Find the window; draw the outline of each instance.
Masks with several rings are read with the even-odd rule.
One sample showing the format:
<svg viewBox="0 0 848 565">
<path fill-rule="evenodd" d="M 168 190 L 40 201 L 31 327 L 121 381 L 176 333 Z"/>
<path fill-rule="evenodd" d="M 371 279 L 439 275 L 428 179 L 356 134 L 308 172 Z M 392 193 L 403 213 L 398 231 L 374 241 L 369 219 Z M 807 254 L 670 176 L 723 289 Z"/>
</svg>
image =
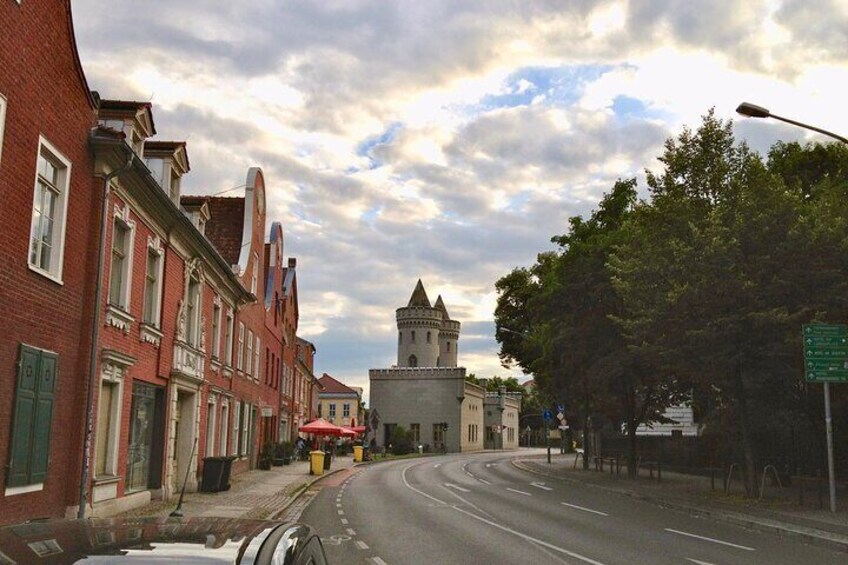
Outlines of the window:
<svg viewBox="0 0 848 565">
<path fill-rule="evenodd" d="M 241 402 L 237 401 L 234 403 L 233 414 L 233 425 L 232 448 L 231 455 L 238 455 L 240 452 L 240 448 L 239 441 L 241 436 L 240 433 L 240 420 L 241 422 L 240 414 Z"/>
<path fill-rule="evenodd" d="M 97 404 L 98 413 L 95 440 L 95 477 L 110 476 L 118 476 L 117 462 L 120 431 L 120 422 L 122 402 L 122 378 L 125 368 L 109 363 L 104 363 L 99 396 Z"/>
<path fill-rule="evenodd" d="M 429 345 L 431 342 L 431 333 L 429 330 L 426 335 L 426 341 Z"/>
<path fill-rule="evenodd" d="M 109 300 L 110 304 L 127 311 L 129 307 L 129 297 L 131 270 L 130 272 L 132 241 L 132 228 L 120 218 L 115 218 L 113 225 L 112 241 Z"/>
<path fill-rule="evenodd" d="M 216 427 L 215 423 L 216 409 L 215 411 L 216 405 L 214 399 L 210 399 L 207 405 L 207 415 L 206 438 L 206 449 L 205 453 L 207 458 L 215 455 L 215 445 L 214 436 Z"/>
<path fill-rule="evenodd" d="M 212 356 L 214 359 L 218 359 L 220 355 L 220 328 L 221 308 L 219 299 L 216 297 L 213 307 L 212 322 L 212 330 L 211 334 L 212 344 Z"/>
<path fill-rule="evenodd" d="M 27 543 L 28 547 L 40 558 L 63 553 L 63 551 L 61 547 L 55 539 L 48 539 L 46 540 L 40 540 Z"/>
<path fill-rule="evenodd" d="M 0 93 L 0 165 L 2 162 L 2 154 L 4 131 L 4 127 L 6 111 L 7 102 L 5 97 Z"/>
<path fill-rule="evenodd" d="M 346 418 L 350 416 L 350 404 L 348 403 L 344 403 L 343 406 L 343 417 L 347 417 Z"/>
<path fill-rule="evenodd" d="M 415 355 L 411 355 L 409 358 L 408 362 L 408 366 L 411 367 L 417 367 L 417 358 Z"/>
<path fill-rule="evenodd" d="M 336 414 L 336 405 L 335 403 L 331 403 L 330 405 L 329 403 L 329 415 L 328 413 L 329 418 L 335 418 Z"/>
<path fill-rule="evenodd" d="M 65 229 L 71 164 L 44 139 L 40 137 L 34 193 L 29 258 L 29 267 L 57 281 L 61 281 L 63 258 Z"/>
<path fill-rule="evenodd" d="M 186 301 L 186 339 L 188 343 L 195 347 L 199 346 L 200 338 L 201 307 L 200 296 L 201 285 L 196 273 L 192 273 L 189 279 L 188 289 Z"/>
<path fill-rule="evenodd" d="M 414 343 L 415 343 L 415 332 L 413 329 L 411 332 L 411 342 Z"/>
<path fill-rule="evenodd" d="M 318 406 L 318 417 L 321 418 L 323 410 L 322 411 L 323 406 L 323 403 L 319 403 Z"/>
<path fill-rule="evenodd" d="M 450 352 L 451 350 L 451 345 L 449 341 L 446 342 L 447 346 L 447 352 Z"/>
<path fill-rule="evenodd" d="M 232 341 L 233 337 L 234 320 L 231 308 L 227 313 L 224 341 L 225 349 L 225 365 L 232 366 L 232 359 L 233 345 Z"/>
<path fill-rule="evenodd" d="M 244 345 L 245 331 L 245 327 L 243 323 L 239 321 L 238 342 L 237 352 L 237 357 L 236 361 L 238 370 L 242 370 L 244 366 L 243 361 Z"/>
<path fill-rule="evenodd" d="M 399 332 L 398 337 L 398 344 L 401 345 L 402 345 L 403 341 L 403 336 L 402 332 Z"/>
<path fill-rule="evenodd" d="M 226 400 L 222 402 L 219 435 L 219 452 L 222 456 L 228 454 L 228 441 L 229 419 L 229 406 Z"/>
<path fill-rule="evenodd" d="M 242 415 L 243 419 L 242 424 L 242 430 L 241 449 L 239 455 L 242 456 L 249 454 L 250 436 L 250 427 L 251 405 L 244 403 L 242 409 Z"/>
<path fill-rule="evenodd" d="M 444 443 L 444 429 L 441 423 L 434 423 L 433 426 L 433 441 L 434 445 L 440 445 Z"/>
<path fill-rule="evenodd" d="M 159 327 L 159 322 L 160 300 L 162 289 L 161 281 L 162 279 L 162 251 L 148 245 L 147 261 L 145 279 L 145 286 L 143 319 L 144 323 L 148 324 L 155 327 Z"/>
<path fill-rule="evenodd" d="M 254 375 L 257 381 L 261 373 L 260 367 L 261 351 L 261 347 L 260 338 L 257 334 L 255 337 L 254 353 L 254 360 L 253 364 L 254 368 Z"/>
<path fill-rule="evenodd" d="M 175 171 L 173 167 L 171 167 L 170 178 L 170 183 L 169 188 L 170 198 L 177 204 L 179 204 L 180 198 L 180 176 L 177 171 Z M 200 229 L 200 226 L 197 227 Z"/>
<path fill-rule="evenodd" d="M 254 338 L 252 330 L 248 330 L 247 339 L 246 367 L 245 371 L 248 376 L 253 374 L 253 357 Z"/>
<path fill-rule="evenodd" d="M 15 392 L 13 417 L 11 432 L 11 455 L 6 478 L 6 486 L 11 488 L 43 484 L 47 474 L 57 365 L 58 357 L 54 354 L 22 345 L 19 354 L 17 387 Z"/>
<path fill-rule="evenodd" d="M 410 430 L 412 433 L 413 441 L 416 446 L 420 441 L 420 423 L 410 423 Z"/>
</svg>

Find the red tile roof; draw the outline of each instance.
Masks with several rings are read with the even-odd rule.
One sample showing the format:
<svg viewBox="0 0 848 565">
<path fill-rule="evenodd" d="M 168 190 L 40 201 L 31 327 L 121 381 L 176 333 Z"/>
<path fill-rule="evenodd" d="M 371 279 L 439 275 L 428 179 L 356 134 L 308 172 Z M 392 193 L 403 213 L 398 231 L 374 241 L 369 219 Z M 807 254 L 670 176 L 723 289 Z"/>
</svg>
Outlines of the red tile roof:
<svg viewBox="0 0 848 565">
<path fill-rule="evenodd" d="M 245 201 L 244 197 L 206 197 L 210 213 L 210 220 L 206 223 L 205 232 L 206 236 L 230 265 L 237 265 L 240 255 L 243 232 Z"/>
<path fill-rule="evenodd" d="M 321 378 L 317 380 L 323 387 L 322 393 L 331 394 L 352 394 L 357 395 L 357 392 L 326 373 L 325 372 Z"/>
</svg>

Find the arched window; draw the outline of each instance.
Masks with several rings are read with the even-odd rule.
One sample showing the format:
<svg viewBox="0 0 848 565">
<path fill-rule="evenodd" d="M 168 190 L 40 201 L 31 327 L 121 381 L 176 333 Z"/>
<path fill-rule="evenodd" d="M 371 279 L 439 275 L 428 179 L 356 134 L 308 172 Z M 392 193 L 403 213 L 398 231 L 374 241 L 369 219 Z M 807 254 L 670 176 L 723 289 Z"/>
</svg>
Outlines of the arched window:
<svg viewBox="0 0 848 565">
<path fill-rule="evenodd" d="M 409 358 L 408 362 L 408 366 L 411 367 L 417 367 L 417 358 L 415 355 L 411 355 Z"/>
<path fill-rule="evenodd" d="M 411 342 L 414 343 L 415 343 L 415 332 L 413 329 L 411 332 Z"/>
<path fill-rule="evenodd" d="M 398 343 L 400 346 L 403 342 L 402 337 L 402 332 L 399 332 L 399 339 Z"/>
<path fill-rule="evenodd" d="M 437 357 L 437 361 L 436 365 L 437 367 L 441 366 L 440 359 L 440 357 Z"/>
<path fill-rule="evenodd" d="M 449 341 L 447 343 L 447 351 L 450 352 L 451 350 L 451 345 Z"/>
<path fill-rule="evenodd" d="M 431 342 L 431 333 L 429 330 L 427 333 L 426 340 L 429 345 Z"/>
</svg>

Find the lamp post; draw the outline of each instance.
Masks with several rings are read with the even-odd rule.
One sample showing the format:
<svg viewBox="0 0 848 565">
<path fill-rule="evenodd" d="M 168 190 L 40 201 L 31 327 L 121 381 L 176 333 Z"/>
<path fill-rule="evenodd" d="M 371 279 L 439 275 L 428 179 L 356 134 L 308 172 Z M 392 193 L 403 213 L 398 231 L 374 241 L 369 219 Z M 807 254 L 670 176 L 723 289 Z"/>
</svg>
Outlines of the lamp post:
<svg viewBox="0 0 848 565">
<path fill-rule="evenodd" d="M 735 110 L 740 114 L 748 117 L 759 118 L 771 118 L 822 134 L 844 143 L 848 144 L 848 138 L 839 135 L 829 131 L 804 123 L 773 114 L 766 108 L 743 101 Z M 830 508 L 832 513 L 836 513 L 835 473 L 834 468 L 833 445 L 832 422 L 829 383 L 824 381 L 823 386 L 825 409 L 825 415 L 828 461 Z"/>
</svg>

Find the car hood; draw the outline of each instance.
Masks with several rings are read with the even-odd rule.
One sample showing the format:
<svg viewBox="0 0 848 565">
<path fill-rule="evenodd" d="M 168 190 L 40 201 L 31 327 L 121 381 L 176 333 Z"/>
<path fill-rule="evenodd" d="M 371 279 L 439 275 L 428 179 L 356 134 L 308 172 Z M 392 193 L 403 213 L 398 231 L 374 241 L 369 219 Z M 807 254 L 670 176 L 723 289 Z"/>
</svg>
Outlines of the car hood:
<svg viewBox="0 0 848 565">
<path fill-rule="evenodd" d="M 30 523 L 0 528 L 0 555 L 18 563 L 82 564 L 117 563 L 141 564 L 146 563 L 202 564 L 237 563 L 253 541 L 260 543 L 269 532 L 282 524 L 268 521 L 216 518 L 139 518 L 127 519 L 60 520 Z"/>
</svg>

